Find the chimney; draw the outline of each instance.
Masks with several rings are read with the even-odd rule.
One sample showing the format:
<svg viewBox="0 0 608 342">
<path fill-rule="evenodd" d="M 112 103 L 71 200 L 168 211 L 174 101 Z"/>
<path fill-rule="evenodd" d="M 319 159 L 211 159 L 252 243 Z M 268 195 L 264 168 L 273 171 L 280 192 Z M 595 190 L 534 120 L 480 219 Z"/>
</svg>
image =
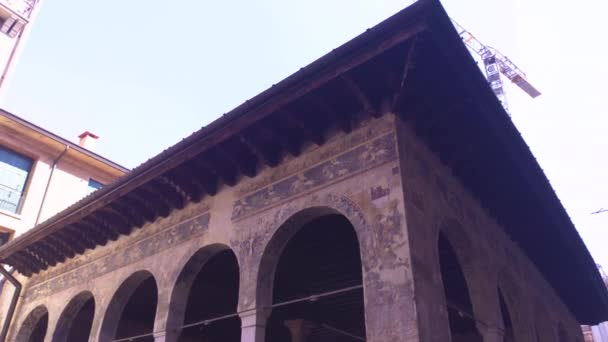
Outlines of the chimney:
<svg viewBox="0 0 608 342">
<path fill-rule="evenodd" d="M 80 138 L 79 143 L 80 146 L 91 151 L 94 151 L 95 147 L 96 141 L 99 137 L 89 131 L 84 132 L 78 136 Z"/>
</svg>

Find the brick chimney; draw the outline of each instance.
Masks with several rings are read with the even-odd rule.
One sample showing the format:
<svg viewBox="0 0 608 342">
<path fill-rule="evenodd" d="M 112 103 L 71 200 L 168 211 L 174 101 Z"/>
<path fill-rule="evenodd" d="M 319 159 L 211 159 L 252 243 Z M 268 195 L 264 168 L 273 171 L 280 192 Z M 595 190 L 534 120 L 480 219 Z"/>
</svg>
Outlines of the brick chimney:
<svg viewBox="0 0 608 342">
<path fill-rule="evenodd" d="M 78 136 L 80 138 L 79 143 L 80 146 L 94 152 L 96 141 L 96 140 L 100 137 L 88 131 L 86 131 L 84 132 Z"/>
</svg>

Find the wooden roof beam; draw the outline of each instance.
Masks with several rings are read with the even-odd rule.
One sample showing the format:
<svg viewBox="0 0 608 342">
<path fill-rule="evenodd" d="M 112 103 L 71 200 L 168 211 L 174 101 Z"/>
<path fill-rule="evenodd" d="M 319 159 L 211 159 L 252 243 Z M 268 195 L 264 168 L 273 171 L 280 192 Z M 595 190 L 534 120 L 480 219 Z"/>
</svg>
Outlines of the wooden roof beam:
<svg viewBox="0 0 608 342">
<path fill-rule="evenodd" d="M 199 202 L 205 194 L 205 190 L 195 174 L 190 167 L 186 163 L 176 168 L 165 176 L 169 178 L 181 188 L 185 193 L 189 200 L 195 202 Z"/>
<path fill-rule="evenodd" d="M 32 263 L 33 267 L 32 271 L 36 273 L 40 271 L 40 270 L 44 270 L 48 268 L 48 266 L 43 257 L 39 254 L 33 249 L 33 245 L 31 245 L 24 249 L 25 257 Z"/>
<path fill-rule="evenodd" d="M 243 132 L 235 134 L 234 138 L 219 146 L 217 150 L 219 156 L 223 157 L 224 161 L 225 161 L 242 174 L 253 179 L 257 174 L 259 162 L 264 162 L 264 155 L 260 153 L 259 149 L 251 141 L 248 137 L 243 136 Z"/>
<path fill-rule="evenodd" d="M 158 213 L 159 216 L 163 217 L 167 217 L 171 211 L 172 207 L 168 200 L 157 193 L 149 189 L 151 183 L 148 183 L 141 186 L 132 192 L 136 195 L 136 197 L 141 199 L 151 206 L 154 211 Z"/>
<path fill-rule="evenodd" d="M 49 236 L 49 241 L 57 246 L 58 246 L 58 250 L 60 250 L 67 258 L 71 258 L 75 256 L 77 252 L 73 246 L 70 246 L 65 240 L 58 237 L 58 236 L 54 234 Z"/>
<path fill-rule="evenodd" d="M 187 196 L 185 192 L 176 184 L 168 178 L 164 176 L 160 176 L 152 181 L 156 189 L 161 190 L 157 192 L 161 196 L 166 198 L 173 208 L 181 209 L 184 208 L 187 202 Z"/>
<path fill-rule="evenodd" d="M 162 208 L 161 216 L 167 217 L 173 208 L 181 208 L 185 205 L 186 201 L 182 193 L 180 193 L 165 181 L 159 178 L 155 178 L 143 187 L 140 187 L 140 191 L 147 193 L 145 197 L 150 201 L 165 204 L 159 207 Z"/>
<path fill-rule="evenodd" d="M 280 119 L 280 116 L 278 116 L 272 120 L 266 120 L 266 123 L 259 123 L 252 128 L 251 129 L 258 131 L 269 140 L 274 141 L 282 145 L 282 148 L 286 150 L 290 154 L 295 157 L 299 156 L 301 153 L 301 140 L 291 132 L 292 130 L 288 128 Z"/>
<path fill-rule="evenodd" d="M 89 229 L 89 227 L 83 223 L 76 223 L 78 224 L 73 224 L 66 227 L 66 232 L 70 235 L 73 240 L 85 249 L 93 249 L 103 240 L 108 240 L 104 236 L 99 234 L 96 230 Z"/>
<path fill-rule="evenodd" d="M 238 164 L 229 160 L 228 152 L 222 149 L 218 146 L 213 150 L 207 151 L 199 160 L 199 164 L 222 179 L 225 184 L 229 186 L 233 186 L 237 183 L 238 177 Z"/>
<path fill-rule="evenodd" d="M 47 267 L 51 267 L 56 265 L 59 260 L 62 259 L 49 243 L 44 240 L 42 240 L 35 243 L 30 246 L 31 250 L 38 256 L 39 256 L 42 262 L 46 264 Z M 65 260 L 64 256 L 63 260 Z"/>
<path fill-rule="evenodd" d="M 279 163 L 281 159 L 282 148 L 280 143 L 274 144 L 273 145 L 261 142 L 257 139 L 253 137 L 253 134 L 242 133 L 238 135 L 239 141 L 255 155 L 261 160 L 271 167 L 276 167 Z M 254 174 L 248 177 L 253 177 L 256 175 Z"/>
<path fill-rule="evenodd" d="M 76 253 L 77 254 L 82 254 L 88 247 L 74 237 L 74 235 L 70 234 L 66 226 L 66 230 L 62 230 L 55 233 L 58 240 L 65 241 Z"/>
<path fill-rule="evenodd" d="M 116 227 L 107 224 L 107 223 L 93 215 L 92 214 L 78 222 L 79 225 L 77 226 L 80 233 L 85 233 L 95 240 L 93 242 L 99 243 L 110 240 L 113 241 L 119 238 L 120 232 Z"/>
<path fill-rule="evenodd" d="M 23 261 L 18 258 L 16 258 L 14 254 L 12 256 L 6 259 L 5 263 L 11 266 L 22 274 L 24 274 L 24 272 L 29 272 L 31 275 L 31 271 L 23 262 Z"/>
<path fill-rule="evenodd" d="M 198 159 L 191 159 L 190 163 L 196 177 L 195 178 L 201 185 L 207 194 L 213 196 L 217 194 L 218 188 L 218 183 L 219 177 L 211 172 L 199 163 Z"/>
<path fill-rule="evenodd" d="M 346 87 L 353 95 L 361 105 L 364 111 L 369 114 L 375 117 L 380 117 L 382 114 L 378 104 L 375 104 L 373 100 L 369 98 L 361 86 L 356 82 L 354 78 L 346 74 L 340 75 L 340 79 L 346 86 Z"/>
<path fill-rule="evenodd" d="M 346 133 L 350 133 L 353 128 L 353 120 L 352 116 L 347 113 L 340 113 L 335 110 L 323 96 L 317 93 L 310 93 L 307 97 L 310 104 L 315 110 L 320 112 L 337 123 L 339 128 Z"/>
<path fill-rule="evenodd" d="M 132 229 L 135 224 L 131 218 L 120 211 L 115 209 L 111 207 L 111 204 L 101 209 L 96 213 L 92 216 L 99 222 L 102 222 L 103 225 L 108 228 L 111 227 L 115 229 L 119 234 L 124 235 L 128 235 Z"/>
<path fill-rule="evenodd" d="M 135 192 L 133 192 L 120 199 L 120 200 L 125 206 L 134 208 L 134 210 L 138 212 L 141 216 L 144 222 L 152 222 L 156 218 L 156 214 L 153 209 L 150 208 L 141 197 L 137 196 Z"/>
<path fill-rule="evenodd" d="M 54 261 L 58 262 L 62 262 L 67 258 L 66 253 L 61 249 L 62 245 L 55 242 L 49 239 L 47 240 L 41 240 L 40 242 L 42 246 L 48 249 L 48 253 L 54 258 Z"/>
<path fill-rule="evenodd" d="M 124 197 L 113 202 L 109 204 L 109 208 L 117 214 L 124 218 L 133 228 L 137 228 L 143 226 L 146 222 L 146 218 L 139 209 L 139 206 L 135 205 L 132 201 Z"/>
<path fill-rule="evenodd" d="M 290 113 L 286 113 L 282 116 L 288 124 L 296 128 L 305 134 L 306 137 L 319 146 L 324 144 L 326 142 L 325 131 L 321 129 L 319 130 L 315 130 L 310 127 L 304 123 L 301 119 L 297 118 L 296 114 Z"/>
<path fill-rule="evenodd" d="M 21 252 L 14 253 L 11 257 L 14 261 L 14 267 L 18 267 L 18 271 L 22 274 L 27 277 L 31 276 L 36 268 L 34 265 L 23 251 L 19 251 Z"/>
<path fill-rule="evenodd" d="M 29 269 L 33 272 L 36 268 L 36 267 L 35 263 L 31 260 L 31 257 L 24 251 L 26 250 L 23 250 L 19 252 L 14 254 L 14 257 L 17 259 Z"/>
<path fill-rule="evenodd" d="M 128 220 L 109 208 L 105 208 L 88 217 L 84 220 L 88 226 L 89 231 L 95 231 L 103 235 L 110 240 L 116 240 L 121 235 L 126 235 L 131 232 L 132 226 L 128 221 Z"/>
</svg>

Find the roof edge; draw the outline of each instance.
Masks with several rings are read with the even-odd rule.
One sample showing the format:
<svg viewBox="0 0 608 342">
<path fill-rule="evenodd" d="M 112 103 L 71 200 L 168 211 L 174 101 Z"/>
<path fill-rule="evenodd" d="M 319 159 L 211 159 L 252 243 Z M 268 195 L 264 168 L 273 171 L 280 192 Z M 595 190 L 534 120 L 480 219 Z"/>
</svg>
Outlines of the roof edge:
<svg viewBox="0 0 608 342">
<path fill-rule="evenodd" d="M 96 153 L 84 148 L 79 145 L 68 140 L 35 124 L 3 109 L 0 109 L 0 116 L 3 116 L 27 128 L 39 133 L 52 139 L 63 145 L 69 146 L 70 149 L 78 152 L 88 157 L 110 166 L 124 173 L 126 173 L 131 170 L 115 162 Z"/>
<path fill-rule="evenodd" d="M 523 177 L 538 196 L 546 199 L 544 209 L 554 217 L 555 225 L 561 240 L 565 242 L 565 246 L 571 246 L 569 252 L 576 257 L 577 263 L 584 268 L 588 280 L 594 284 L 598 297 L 601 301 L 608 316 L 608 292 L 594 260 L 571 219 L 534 155 L 519 131 L 492 90 L 490 86 L 456 31 L 451 22 L 445 18 L 436 14 L 429 20 L 432 31 L 438 30 L 444 33 L 459 38 L 449 40 L 453 43 L 459 40 L 460 44 L 453 44 L 451 51 L 460 54 L 459 59 L 463 60 L 468 59 L 469 63 L 463 63 L 461 68 L 456 68 L 463 83 L 468 87 L 483 92 L 478 98 L 483 108 L 489 109 L 485 113 L 493 114 L 499 112 L 504 115 L 487 115 L 486 118 L 510 154 L 506 155 L 523 170 L 527 169 L 528 175 Z M 439 6 L 445 11 L 439 0 L 428 0 Z M 604 320 L 598 320 L 595 324 L 608 319 L 607 315 Z"/>
</svg>

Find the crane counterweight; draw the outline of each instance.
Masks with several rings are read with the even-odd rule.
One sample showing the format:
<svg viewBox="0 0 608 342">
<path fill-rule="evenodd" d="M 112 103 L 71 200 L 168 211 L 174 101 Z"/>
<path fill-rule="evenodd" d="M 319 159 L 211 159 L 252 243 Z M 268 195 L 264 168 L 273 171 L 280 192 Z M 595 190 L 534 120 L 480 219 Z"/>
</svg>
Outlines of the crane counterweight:
<svg viewBox="0 0 608 342">
<path fill-rule="evenodd" d="M 486 77 L 492 89 L 507 112 L 508 112 L 508 107 L 502 81 L 500 74 L 504 75 L 508 79 L 533 98 L 537 97 L 542 94 L 528 81 L 524 72 L 520 69 L 508 58 L 497 50 L 491 47 L 485 45 L 472 34 L 459 24 L 452 19 L 452 22 L 465 45 L 471 50 L 481 57 L 485 68 Z"/>
</svg>

